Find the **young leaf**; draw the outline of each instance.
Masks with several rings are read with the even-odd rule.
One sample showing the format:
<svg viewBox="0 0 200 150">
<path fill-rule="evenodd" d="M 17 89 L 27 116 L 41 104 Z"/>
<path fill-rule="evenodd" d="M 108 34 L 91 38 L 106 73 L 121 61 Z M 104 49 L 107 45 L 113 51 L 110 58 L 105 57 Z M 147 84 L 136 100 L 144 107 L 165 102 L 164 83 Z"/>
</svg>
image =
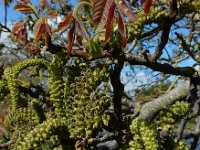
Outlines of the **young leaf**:
<svg viewBox="0 0 200 150">
<path fill-rule="evenodd" d="M 26 29 L 25 28 L 23 35 L 22 39 L 23 38 L 24 45 L 26 45 L 28 41 L 28 37 Z"/>
<path fill-rule="evenodd" d="M 51 28 L 49 24 L 47 22 L 45 25 L 45 32 L 47 32 L 50 36 L 51 34 Z"/>
<path fill-rule="evenodd" d="M 116 4 L 113 2 L 109 10 L 108 17 L 107 16 L 106 26 L 105 39 L 104 43 L 106 44 L 110 39 L 110 38 L 112 34 L 112 29 L 114 17 L 115 7 L 116 9 Z"/>
<path fill-rule="evenodd" d="M 45 46 L 49 47 L 48 46 L 51 40 L 51 37 L 48 32 L 45 32 Z"/>
<path fill-rule="evenodd" d="M 88 41 L 89 37 L 88 33 L 84 26 L 82 22 L 77 18 L 76 20 L 78 24 L 78 27 L 80 31 L 83 35 L 83 37 L 87 39 Z"/>
<path fill-rule="evenodd" d="M 71 53 L 72 49 L 72 46 L 74 42 L 75 36 L 75 23 L 69 31 L 68 35 L 68 39 L 67 52 L 67 59 Z"/>
<path fill-rule="evenodd" d="M 98 24 L 101 20 L 103 13 L 107 0 L 95 0 L 93 6 L 93 21 L 94 25 Z"/>
<path fill-rule="evenodd" d="M 58 11 L 53 9 L 52 9 L 48 11 L 46 15 L 46 18 L 54 18 L 58 16 Z"/>
<path fill-rule="evenodd" d="M 43 33 L 45 26 L 44 20 L 43 19 L 39 19 L 35 24 L 33 30 L 35 40 L 38 41 L 41 37 Z"/>
<path fill-rule="evenodd" d="M 36 53 L 40 52 L 40 48 L 36 45 L 30 50 L 32 54 L 36 54 Z"/>
<path fill-rule="evenodd" d="M 113 3 L 113 1 L 111 0 L 107 0 L 104 9 L 103 7 L 103 11 L 101 14 L 99 9 L 99 16 L 97 17 L 97 14 L 94 16 L 93 17 L 94 20 L 94 17 L 98 18 L 102 19 L 100 21 L 100 22 L 96 22 L 96 25 L 98 23 L 97 28 L 96 26 L 96 31 L 98 31 L 105 27 L 106 23 L 110 8 Z M 93 8 L 93 11 L 97 11 L 96 9 L 98 8 Z M 94 6 L 92 7 L 96 7 L 98 6 Z M 97 1 L 99 0 L 95 0 Z M 96 12 L 92 12 L 94 13 Z"/>
<path fill-rule="evenodd" d="M 148 14 L 152 5 L 152 0 L 141 0 L 142 5 L 145 13 Z"/>
<path fill-rule="evenodd" d="M 45 45 L 48 46 L 48 45 L 51 40 L 51 29 L 50 25 L 46 23 L 45 26 Z"/>
<path fill-rule="evenodd" d="M 47 5 L 47 0 L 39 0 L 39 4 L 42 9 L 46 9 L 45 8 Z"/>
<path fill-rule="evenodd" d="M 19 31 L 16 36 L 15 41 L 16 42 L 20 40 L 24 37 L 25 29 L 24 28 L 20 30 Z"/>
<path fill-rule="evenodd" d="M 122 14 L 121 13 L 119 10 L 118 15 L 118 26 L 119 30 L 122 40 L 122 47 L 126 47 L 127 38 L 126 33 L 126 29 Z"/>
<path fill-rule="evenodd" d="M 118 3 L 118 5 L 120 9 L 127 18 L 128 21 L 132 21 L 136 19 L 136 17 L 134 13 L 133 13 L 131 9 L 126 3 L 124 0 L 119 0 Z"/>
<path fill-rule="evenodd" d="M 54 31 L 57 32 L 63 29 L 64 28 L 66 28 L 71 22 L 73 18 L 72 12 L 67 16 L 66 16 L 64 20 L 58 24 L 58 26 L 56 30 Z"/>
<path fill-rule="evenodd" d="M 16 10 L 22 13 L 27 14 L 31 14 L 33 12 L 31 8 L 28 3 L 18 3 L 20 4 L 16 4 L 14 8 L 14 10 Z"/>
<path fill-rule="evenodd" d="M 11 33 L 14 34 L 20 30 L 23 26 L 24 25 L 24 21 L 23 20 L 18 22 L 13 26 L 12 31 Z"/>
</svg>

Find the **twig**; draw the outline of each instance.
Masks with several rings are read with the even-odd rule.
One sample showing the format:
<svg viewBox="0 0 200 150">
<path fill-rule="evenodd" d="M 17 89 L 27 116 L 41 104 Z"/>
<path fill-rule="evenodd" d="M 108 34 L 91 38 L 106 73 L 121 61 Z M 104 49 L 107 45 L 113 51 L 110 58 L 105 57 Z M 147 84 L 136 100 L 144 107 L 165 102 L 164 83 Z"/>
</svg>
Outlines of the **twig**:
<svg viewBox="0 0 200 150">
<path fill-rule="evenodd" d="M 8 142 L 0 144 L 0 149 L 2 149 L 8 147 L 12 144 L 12 141 L 8 141 Z"/>
</svg>

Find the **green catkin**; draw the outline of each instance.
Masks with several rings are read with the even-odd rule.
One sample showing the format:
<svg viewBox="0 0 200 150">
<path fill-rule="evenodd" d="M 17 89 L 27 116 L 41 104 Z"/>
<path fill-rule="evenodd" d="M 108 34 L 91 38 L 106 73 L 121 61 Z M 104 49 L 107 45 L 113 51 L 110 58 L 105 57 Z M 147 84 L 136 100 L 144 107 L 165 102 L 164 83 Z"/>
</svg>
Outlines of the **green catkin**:
<svg viewBox="0 0 200 150">
<path fill-rule="evenodd" d="M 146 150 L 158 150 L 159 148 L 159 144 L 155 130 L 150 124 L 150 123 L 144 120 L 137 118 L 133 120 L 131 125 L 130 126 L 131 133 L 132 133 L 134 137 L 133 138 L 133 142 L 132 140 L 129 144 L 131 150 L 145 149 Z"/>
<path fill-rule="evenodd" d="M 17 80 L 18 74 L 23 70 L 28 67 L 38 65 L 45 65 L 45 61 L 42 59 L 31 59 L 27 60 L 20 62 L 11 68 L 9 68 L 5 69 L 4 74 L 7 81 L 8 86 L 12 100 L 12 110 L 23 107 L 27 107 L 28 103 L 27 99 L 21 94 L 19 90 L 19 86 Z"/>
<path fill-rule="evenodd" d="M 107 80 L 105 79 L 109 76 L 108 72 L 108 68 L 106 66 L 102 68 L 98 68 L 98 67 L 93 70 L 90 68 L 83 68 L 80 76 L 75 77 L 75 82 L 68 84 L 66 82 L 65 91 L 65 95 L 66 103 L 68 104 L 67 109 L 67 116 L 69 124 L 70 137 L 75 138 L 82 138 L 87 136 L 91 136 L 94 130 L 102 127 L 103 123 L 107 123 L 106 119 L 110 119 L 109 118 L 104 112 L 104 107 L 109 104 L 110 98 L 98 90 L 98 86 L 101 84 L 102 80 Z"/>
<path fill-rule="evenodd" d="M 46 140 L 50 139 L 51 136 L 55 135 L 62 134 L 63 139 L 68 139 L 69 136 L 67 127 L 66 120 L 65 118 L 56 118 L 54 119 L 49 119 L 41 124 L 37 126 L 32 130 L 25 135 L 22 139 L 18 139 L 14 145 L 13 144 L 13 149 L 18 150 L 34 150 L 41 147 L 42 144 L 45 143 Z"/>
<path fill-rule="evenodd" d="M 178 121 L 180 121 L 181 118 L 188 114 L 190 110 L 190 106 L 188 102 L 182 101 L 177 101 L 176 103 L 171 106 L 169 107 L 171 108 L 166 109 L 161 111 L 159 115 L 157 116 L 156 121 L 156 125 L 158 129 L 160 129 L 168 131 L 172 129 L 174 129 L 175 125 Z"/>
<path fill-rule="evenodd" d="M 38 124 L 38 120 L 37 122 L 36 117 L 35 111 L 34 113 L 30 107 L 25 107 L 27 108 L 19 108 L 11 112 L 5 119 L 4 124 L 9 128 L 14 129 L 18 129 L 29 123 L 30 124 Z"/>
<path fill-rule="evenodd" d="M 51 95 L 50 98 L 55 108 L 56 115 L 60 117 L 64 117 L 65 115 L 64 95 L 64 84 L 63 77 L 64 67 L 66 63 L 66 59 L 64 54 L 63 56 L 63 53 L 59 53 L 55 55 L 54 59 L 51 64 L 48 70 L 49 72 L 49 79 L 50 95 Z"/>
<path fill-rule="evenodd" d="M 129 41 L 133 41 L 134 40 L 133 38 L 137 37 L 141 34 L 143 30 L 145 25 L 147 25 L 151 23 L 156 23 L 160 24 L 162 23 L 162 19 L 166 17 L 167 15 L 167 13 L 163 10 L 159 8 L 155 7 L 152 7 L 148 15 L 145 14 L 144 11 L 139 10 L 139 11 L 137 15 L 138 19 L 133 22 L 129 22 L 127 23 L 128 35 L 128 39 Z"/>
</svg>

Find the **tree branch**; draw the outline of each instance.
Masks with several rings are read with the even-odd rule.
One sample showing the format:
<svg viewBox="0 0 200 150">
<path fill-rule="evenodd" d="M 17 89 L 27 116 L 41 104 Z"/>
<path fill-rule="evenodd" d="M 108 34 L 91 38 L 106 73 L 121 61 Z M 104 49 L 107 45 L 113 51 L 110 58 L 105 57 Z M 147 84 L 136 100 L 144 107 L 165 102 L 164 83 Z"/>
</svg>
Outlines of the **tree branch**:
<svg viewBox="0 0 200 150">
<path fill-rule="evenodd" d="M 186 81 L 180 85 L 172 90 L 161 96 L 160 97 L 153 100 L 144 104 L 141 108 L 140 112 L 138 117 L 147 120 L 152 120 L 159 112 L 161 110 L 167 106 L 168 106 L 179 100 L 183 99 L 187 97 L 189 93 L 189 83 L 190 82 Z"/>
<path fill-rule="evenodd" d="M 161 41 L 160 42 L 156 48 L 155 53 L 153 60 L 156 61 L 157 61 L 160 56 L 162 55 L 163 51 L 163 49 L 167 43 L 169 38 L 169 35 L 171 27 L 174 22 L 176 18 L 177 12 L 178 14 L 177 4 L 177 0 L 170 0 L 169 5 L 169 16 L 166 18 L 164 23 L 163 24 L 163 28 L 161 37 Z"/>
<path fill-rule="evenodd" d="M 195 75 L 196 76 L 197 71 L 194 68 L 190 67 L 173 67 L 172 65 L 165 63 L 164 64 L 157 62 L 151 61 L 150 59 L 146 60 L 148 59 L 141 57 L 134 57 L 134 55 L 130 54 L 125 54 L 125 59 L 132 65 L 143 65 L 155 71 L 157 71 L 161 72 L 165 74 L 178 75 L 186 77 L 191 77 L 192 79 Z"/>
<path fill-rule="evenodd" d="M 8 141 L 8 142 L 1 144 L 0 145 L 0 149 L 2 149 L 8 147 L 12 144 L 12 141 Z"/>
</svg>

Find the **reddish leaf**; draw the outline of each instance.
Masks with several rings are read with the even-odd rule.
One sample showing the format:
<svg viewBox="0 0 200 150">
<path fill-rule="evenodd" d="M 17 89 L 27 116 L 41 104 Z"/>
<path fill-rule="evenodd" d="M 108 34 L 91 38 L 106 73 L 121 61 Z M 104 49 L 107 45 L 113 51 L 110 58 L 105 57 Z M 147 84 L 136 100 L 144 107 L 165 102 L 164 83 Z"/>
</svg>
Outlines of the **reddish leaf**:
<svg viewBox="0 0 200 150">
<path fill-rule="evenodd" d="M 81 47 L 83 45 L 82 41 L 83 37 L 77 34 L 76 35 L 76 44 L 80 45 Z"/>
<path fill-rule="evenodd" d="M 49 24 L 47 22 L 45 25 L 45 32 L 47 32 L 50 36 L 51 34 L 51 28 Z"/>
<path fill-rule="evenodd" d="M 56 30 L 54 31 L 56 32 L 62 30 L 64 27 L 65 29 L 67 25 L 68 26 L 71 22 L 73 17 L 72 12 L 67 16 L 66 16 L 64 20 L 58 24 L 58 26 Z"/>
<path fill-rule="evenodd" d="M 67 59 L 71 53 L 72 49 L 72 46 L 74 42 L 75 34 L 75 23 L 73 26 L 69 31 L 68 36 L 68 40 L 67 53 Z"/>
<path fill-rule="evenodd" d="M 48 46 L 48 45 L 51 40 L 51 29 L 50 25 L 46 23 L 45 26 L 45 45 Z"/>
<path fill-rule="evenodd" d="M 45 46 L 48 46 L 51 40 L 51 37 L 48 32 L 45 32 Z"/>
<path fill-rule="evenodd" d="M 98 23 L 96 30 L 98 31 L 105 27 L 106 23 L 110 8 L 113 3 L 113 1 L 111 0 L 107 0 L 104 8 L 103 9 L 102 15 L 100 12 L 101 12 L 99 9 L 99 18 L 101 18 L 100 22 L 96 22 Z M 97 8 L 93 8 L 93 11 L 97 11 L 98 10 L 94 10 L 98 8 L 96 5 Z M 95 0 L 97 1 L 99 0 Z M 94 15 L 93 17 L 95 17 Z M 96 15 L 97 17 L 97 14 Z"/>
<path fill-rule="evenodd" d="M 103 13 L 107 0 L 95 0 L 93 4 L 93 21 L 94 25 L 98 24 L 101 20 Z"/>
<path fill-rule="evenodd" d="M 16 36 L 15 41 L 16 42 L 22 39 L 24 35 L 25 29 L 24 28 L 22 29 L 18 32 Z"/>
<path fill-rule="evenodd" d="M 133 13 L 131 9 L 126 3 L 124 0 L 119 0 L 118 3 L 118 5 L 120 9 L 123 13 L 126 17 L 127 16 L 128 21 L 132 21 L 136 19 L 136 17 L 134 13 Z"/>
<path fill-rule="evenodd" d="M 29 14 L 33 13 L 32 12 L 32 10 L 30 6 L 28 5 L 30 4 L 24 3 L 18 3 L 20 4 L 16 4 L 14 8 L 16 10 L 22 13 Z"/>
<path fill-rule="evenodd" d="M 142 5 L 145 13 L 148 14 L 152 5 L 152 0 L 141 0 Z"/>
<path fill-rule="evenodd" d="M 110 38 L 112 34 L 112 29 L 114 17 L 115 7 L 116 9 L 116 4 L 113 2 L 109 10 L 108 17 L 107 16 L 106 26 L 105 39 L 104 43 L 106 44 L 110 39 Z"/>
<path fill-rule="evenodd" d="M 45 8 L 47 5 L 47 0 L 39 0 L 39 4 L 42 9 L 46 9 Z"/>
<path fill-rule="evenodd" d="M 78 27 L 81 33 L 83 34 L 84 38 L 86 38 L 88 41 L 89 37 L 88 33 L 84 26 L 82 22 L 77 18 L 76 20 L 78 24 Z"/>
<path fill-rule="evenodd" d="M 37 54 L 36 53 L 40 52 L 40 48 L 36 45 L 31 49 L 31 53 L 33 54 Z"/>
<path fill-rule="evenodd" d="M 28 41 L 28 38 L 26 29 L 25 28 L 23 35 L 22 39 L 23 38 L 24 45 L 26 45 Z"/>
<path fill-rule="evenodd" d="M 58 14 L 57 10 L 54 10 L 52 9 L 48 11 L 46 17 L 47 18 L 54 18 L 58 16 Z"/>
<path fill-rule="evenodd" d="M 118 26 L 119 30 L 122 40 L 122 47 L 126 47 L 127 38 L 126 33 L 126 29 L 122 14 L 121 14 L 119 10 L 118 15 Z"/>
<path fill-rule="evenodd" d="M 12 34 L 14 34 L 22 28 L 24 24 L 24 21 L 20 21 L 18 22 L 13 26 L 12 30 Z"/>
<path fill-rule="evenodd" d="M 39 19 L 35 24 L 33 30 L 34 36 L 36 41 L 40 39 L 43 33 L 45 26 L 44 20 L 43 19 Z"/>
</svg>

